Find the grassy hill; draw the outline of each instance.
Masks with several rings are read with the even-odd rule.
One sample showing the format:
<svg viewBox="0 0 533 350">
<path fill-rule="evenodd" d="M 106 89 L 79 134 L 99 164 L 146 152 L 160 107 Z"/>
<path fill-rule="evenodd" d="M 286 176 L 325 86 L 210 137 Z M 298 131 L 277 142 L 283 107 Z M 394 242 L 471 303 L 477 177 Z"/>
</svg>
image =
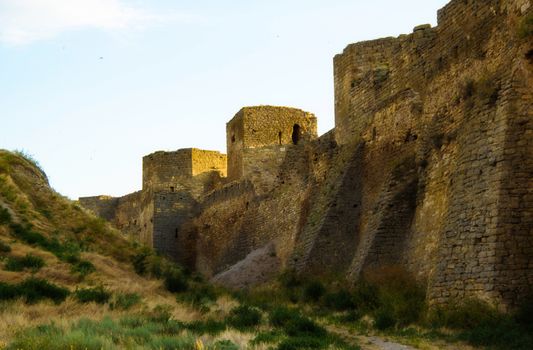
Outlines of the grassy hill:
<svg viewBox="0 0 533 350">
<path fill-rule="evenodd" d="M 168 290 L 168 281 L 177 280 L 178 284 L 191 278 L 179 268 L 139 246 L 119 232 L 50 188 L 46 175 L 34 161 L 22 154 L 0 150 L 0 348 L 51 349 L 166 348 L 193 347 L 197 337 L 188 332 L 183 325 L 202 319 L 205 315 L 190 306 L 176 303 L 176 295 Z M 213 312 L 225 313 L 237 303 L 223 297 L 218 304 L 211 305 Z M 160 325 L 171 319 L 179 323 L 172 332 L 162 331 Z M 108 332 L 125 332 L 117 342 L 105 329 L 100 329 L 102 322 L 112 329 Z M 119 326 L 124 317 L 133 317 L 130 321 L 139 325 Z M 132 333 L 146 331 L 144 337 Z"/>
</svg>

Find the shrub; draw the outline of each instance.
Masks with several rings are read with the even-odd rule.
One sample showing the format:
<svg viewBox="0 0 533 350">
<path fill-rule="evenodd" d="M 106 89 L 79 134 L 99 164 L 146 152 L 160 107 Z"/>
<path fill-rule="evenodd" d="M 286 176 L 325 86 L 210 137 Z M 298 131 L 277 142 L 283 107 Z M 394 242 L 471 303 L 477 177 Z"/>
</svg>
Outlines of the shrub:
<svg viewBox="0 0 533 350">
<path fill-rule="evenodd" d="M 295 309 L 291 309 L 284 307 L 277 307 L 270 312 L 269 319 L 272 326 L 283 329 L 286 334 L 292 337 L 322 337 L 327 334 L 324 329 L 311 320 L 303 316 Z"/>
<path fill-rule="evenodd" d="M 136 305 L 141 301 L 141 297 L 139 294 L 135 293 L 128 293 L 124 294 L 117 294 L 112 304 L 110 305 L 111 309 L 118 309 L 127 310 Z"/>
<path fill-rule="evenodd" d="M 388 307 L 382 307 L 375 312 L 374 319 L 374 325 L 377 329 L 381 330 L 385 330 L 393 327 L 396 325 L 397 321 L 393 312 L 393 310 Z"/>
<path fill-rule="evenodd" d="M 339 321 L 343 322 L 347 322 L 350 323 L 359 321 L 364 315 L 362 312 L 356 309 L 355 310 L 351 310 L 344 314 L 338 317 Z"/>
<path fill-rule="evenodd" d="M 300 318 L 300 315 L 297 309 L 291 309 L 284 307 L 276 307 L 270 312 L 269 316 L 270 324 L 275 327 L 284 327 L 288 323 L 293 320 Z"/>
<path fill-rule="evenodd" d="M 200 335 L 205 334 L 216 335 L 222 332 L 227 328 L 225 323 L 209 319 L 205 321 L 195 321 L 190 323 L 186 325 L 186 328 L 192 332 Z"/>
<path fill-rule="evenodd" d="M 0 207 L 0 225 L 2 225 L 9 224 L 11 221 L 11 216 L 9 212 L 6 208 Z"/>
<path fill-rule="evenodd" d="M 92 263 L 88 261 L 84 260 L 80 260 L 73 265 L 71 269 L 72 272 L 80 274 L 81 276 L 85 276 L 95 271 L 96 271 L 96 269 Z"/>
<path fill-rule="evenodd" d="M 466 300 L 450 304 L 446 306 L 433 309 L 430 314 L 429 319 L 433 326 L 450 328 L 455 329 L 472 329 L 481 325 L 493 322 L 498 316 L 497 311 L 485 302 L 478 299 L 466 299 Z"/>
<path fill-rule="evenodd" d="M 70 262 L 72 263 L 73 259 L 78 262 L 79 258 L 80 248 L 78 244 L 74 242 L 61 243 L 56 238 L 49 239 L 40 233 L 33 231 L 29 225 L 24 226 L 24 225 L 13 223 L 10 226 L 12 233 L 15 237 L 29 244 L 38 246 L 52 253 L 61 260 Z"/>
<path fill-rule="evenodd" d="M 529 12 L 520 22 L 518 28 L 518 36 L 523 39 L 527 38 L 533 35 L 533 12 Z"/>
<path fill-rule="evenodd" d="M 134 269 L 138 275 L 143 275 L 147 273 L 147 260 L 146 262 L 147 257 L 151 254 L 151 251 L 146 248 L 142 250 L 137 254 L 132 257 L 132 262 Z"/>
<path fill-rule="evenodd" d="M 357 309 L 359 310 L 368 312 L 377 308 L 379 304 L 379 289 L 376 285 L 369 283 L 363 279 L 355 286 L 352 296 L 352 301 Z"/>
<path fill-rule="evenodd" d="M 242 304 L 249 305 L 266 311 L 270 310 L 275 307 L 281 302 L 287 299 L 286 291 L 278 288 L 259 288 L 252 290 L 244 290 L 236 291 L 232 293 L 233 297 L 238 300 Z"/>
<path fill-rule="evenodd" d="M 524 298 L 521 302 L 519 307 L 514 317 L 516 322 L 524 326 L 529 327 L 533 329 L 533 295 L 529 295 Z"/>
<path fill-rule="evenodd" d="M 303 294 L 304 300 L 310 302 L 316 302 L 325 294 L 326 290 L 324 286 L 321 282 L 317 281 L 313 281 L 309 283 L 304 287 Z"/>
<path fill-rule="evenodd" d="M 500 83 L 496 80 L 495 76 L 486 73 L 476 84 L 476 89 L 480 98 L 484 101 L 488 102 L 490 106 L 494 106 L 498 100 L 501 87 Z"/>
<path fill-rule="evenodd" d="M 301 286 L 302 282 L 300 278 L 299 278 L 294 270 L 286 270 L 279 275 L 278 280 L 283 287 L 288 289 L 295 288 Z"/>
<path fill-rule="evenodd" d="M 291 337 L 284 340 L 278 345 L 277 350 L 288 350 L 309 349 L 321 349 L 327 347 L 327 343 L 323 340 L 317 338 L 311 337 Z"/>
<path fill-rule="evenodd" d="M 377 326 L 383 329 L 391 327 L 389 323 L 394 322 L 394 326 L 402 327 L 420 321 L 426 308 L 425 291 L 410 274 L 398 267 L 390 266 L 370 271 L 365 273 L 367 287 L 361 287 L 361 292 L 358 293 L 359 297 L 366 301 L 368 305 L 367 310 L 372 311 Z M 375 294 L 375 298 L 371 297 L 371 293 Z M 360 308 L 364 309 L 364 305 Z"/>
<path fill-rule="evenodd" d="M 17 288 L 20 296 L 24 296 L 27 303 L 35 303 L 42 300 L 47 299 L 51 300 L 57 304 L 63 302 L 70 293 L 68 289 L 57 286 L 45 280 L 41 279 L 34 278 L 30 278 L 17 285 Z"/>
<path fill-rule="evenodd" d="M 217 300 L 217 292 L 213 286 L 206 284 L 191 284 L 186 292 L 178 294 L 176 298 L 177 302 L 188 303 L 193 307 L 201 311 L 209 311 L 209 305 L 213 303 Z"/>
<path fill-rule="evenodd" d="M 264 332 L 258 333 L 254 339 L 251 342 L 252 345 L 275 343 L 282 337 L 282 333 L 278 331 L 267 331 L 269 332 Z"/>
<path fill-rule="evenodd" d="M 14 236 L 18 238 L 31 245 L 38 245 L 42 247 L 46 246 L 48 242 L 46 238 L 42 234 L 32 231 L 29 227 L 16 223 L 11 223 L 10 227 Z"/>
<path fill-rule="evenodd" d="M 41 257 L 35 256 L 31 254 L 27 254 L 27 255 L 21 258 L 15 257 L 9 257 L 5 265 L 6 270 L 11 271 L 22 271 L 27 268 L 31 269 L 35 272 L 42 268 L 45 264 L 44 260 Z"/>
<path fill-rule="evenodd" d="M 0 254 L 3 253 L 7 253 L 11 252 L 11 247 L 7 244 L 2 241 L 0 241 Z"/>
<path fill-rule="evenodd" d="M 219 340 L 213 344 L 213 350 L 239 350 L 239 347 L 235 344 L 229 340 Z"/>
<path fill-rule="evenodd" d="M 328 308 L 338 311 L 342 311 L 351 309 L 355 307 L 355 303 L 352 295 L 347 289 L 342 289 L 336 292 L 326 294 L 324 298 L 324 305 Z"/>
<path fill-rule="evenodd" d="M 11 300 L 21 296 L 20 293 L 20 289 L 19 291 L 18 286 L 10 284 L 4 282 L 0 282 L 0 300 Z"/>
<path fill-rule="evenodd" d="M 284 328 L 285 332 L 290 336 L 295 337 L 309 336 L 314 337 L 325 337 L 326 333 L 325 329 L 316 324 L 315 322 L 305 317 L 298 317 L 287 322 Z"/>
<path fill-rule="evenodd" d="M 171 312 L 172 307 L 168 305 L 157 305 L 149 314 L 149 320 L 160 323 L 163 322 L 168 322 L 171 318 L 172 315 Z"/>
<path fill-rule="evenodd" d="M 108 302 L 112 294 L 106 290 L 105 290 L 103 286 L 97 286 L 99 287 L 92 288 L 80 289 L 75 291 L 75 296 L 78 301 L 83 303 L 94 302 L 101 304 L 104 304 Z"/>
<path fill-rule="evenodd" d="M 429 319 L 433 327 L 445 327 L 454 329 L 458 331 L 458 338 L 475 346 L 481 346 L 493 349 L 533 349 L 533 335 L 531 321 L 531 310 L 527 311 L 531 306 L 526 305 L 532 301 L 527 302 L 515 315 L 499 313 L 496 309 L 485 302 L 477 299 L 466 299 L 466 300 L 435 308 L 429 313 Z"/>
<path fill-rule="evenodd" d="M 256 309 L 250 307 L 246 305 L 242 305 L 232 309 L 226 320 L 230 326 L 239 330 L 246 330 L 255 327 L 260 324 L 262 317 L 260 312 Z"/>
<path fill-rule="evenodd" d="M 158 278 L 164 277 L 165 273 L 172 269 L 177 268 L 178 267 L 169 262 L 162 257 L 155 254 L 156 253 L 149 248 L 145 247 L 132 257 L 132 263 L 136 272 L 140 275 L 145 275 L 147 274 L 152 276 Z"/>
<path fill-rule="evenodd" d="M 475 91 L 475 84 L 474 80 L 471 79 L 467 79 L 461 86 L 461 93 L 463 100 L 466 100 L 470 98 L 474 95 Z"/>
<path fill-rule="evenodd" d="M 186 291 L 188 288 L 188 284 L 187 280 L 182 271 L 176 268 L 172 268 L 165 272 L 164 277 L 164 283 L 167 290 L 174 293 L 178 293 Z"/>
</svg>

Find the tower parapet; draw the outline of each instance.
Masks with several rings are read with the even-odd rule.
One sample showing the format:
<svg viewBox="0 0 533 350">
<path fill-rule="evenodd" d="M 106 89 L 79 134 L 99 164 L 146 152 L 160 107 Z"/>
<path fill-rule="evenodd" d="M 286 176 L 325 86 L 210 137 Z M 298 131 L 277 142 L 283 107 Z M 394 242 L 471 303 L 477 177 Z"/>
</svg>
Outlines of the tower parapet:
<svg viewBox="0 0 533 350">
<path fill-rule="evenodd" d="M 248 171 L 246 164 L 251 162 L 246 151 L 269 146 L 273 148 L 277 147 L 282 148 L 289 145 L 297 145 L 307 140 L 315 139 L 317 135 L 317 124 L 316 117 L 311 113 L 295 108 L 271 106 L 243 107 L 226 126 L 228 159 L 228 180 L 236 180 L 242 178 Z"/>
<path fill-rule="evenodd" d="M 207 151 L 194 148 L 189 148 L 170 152 L 160 151 L 153 153 L 143 157 L 143 190 L 151 190 L 155 192 L 162 191 L 174 192 L 178 188 L 183 181 L 208 172 L 216 172 L 222 177 L 226 177 L 226 155 L 216 151 Z"/>
</svg>

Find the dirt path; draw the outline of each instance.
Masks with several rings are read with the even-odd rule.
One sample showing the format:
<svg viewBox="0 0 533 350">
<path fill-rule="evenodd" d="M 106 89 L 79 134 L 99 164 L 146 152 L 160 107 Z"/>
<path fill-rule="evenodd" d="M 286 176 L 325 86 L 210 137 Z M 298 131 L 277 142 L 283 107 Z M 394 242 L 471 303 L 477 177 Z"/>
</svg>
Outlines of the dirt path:
<svg viewBox="0 0 533 350">
<path fill-rule="evenodd" d="M 364 342 L 366 339 L 366 345 L 362 343 L 361 344 L 362 349 L 365 350 L 367 349 L 370 350 L 378 349 L 383 350 L 414 350 L 415 348 L 405 345 L 388 341 L 375 336 L 365 337 L 367 336 L 363 336 L 359 338 Z"/>
<path fill-rule="evenodd" d="M 327 330 L 332 333 L 337 335 L 350 344 L 356 344 L 360 346 L 362 350 L 414 350 L 419 349 L 412 346 L 402 344 L 382 338 L 378 336 L 368 336 L 354 333 L 345 328 L 340 327 L 333 325 L 324 325 Z M 474 348 L 465 344 L 457 343 L 452 344 L 439 341 L 433 344 L 424 344 L 421 348 L 425 350 L 474 350 Z"/>
<path fill-rule="evenodd" d="M 415 348 L 397 343 L 391 342 L 380 338 L 375 336 L 371 336 L 357 335 L 352 333 L 346 329 L 330 325 L 325 328 L 330 332 L 337 335 L 347 342 L 352 344 L 356 344 L 361 346 L 362 350 L 415 350 Z"/>
</svg>

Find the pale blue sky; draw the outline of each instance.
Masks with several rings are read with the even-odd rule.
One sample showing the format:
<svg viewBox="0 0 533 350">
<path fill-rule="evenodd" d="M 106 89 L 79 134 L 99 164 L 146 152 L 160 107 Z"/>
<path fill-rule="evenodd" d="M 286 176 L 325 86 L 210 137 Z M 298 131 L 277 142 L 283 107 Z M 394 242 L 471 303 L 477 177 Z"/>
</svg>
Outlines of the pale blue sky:
<svg viewBox="0 0 533 350">
<path fill-rule="evenodd" d="M 47 173 L 53 188 L 72 198 L 99 194 L 122 195 L 141 188 L 141 156 L 157 150 L 173 150 L 190 147 L 225 151 L 225 124 L 242 106 L 266 104 L 298 107 L 317 114 L 320 135 L 334 127 L 332 59 L 350 43 L 411 32 L 414 26 L 424 23 L 436 24 L 436 11 L 446 4 L 448 0 L 237 0 L 231 1 L 197 0 L 183 1 L 157 0 L 145 1 L 123 0 L 0 0 L 0 148 L 25 150 L 39 161 Z"/>
</svg>

